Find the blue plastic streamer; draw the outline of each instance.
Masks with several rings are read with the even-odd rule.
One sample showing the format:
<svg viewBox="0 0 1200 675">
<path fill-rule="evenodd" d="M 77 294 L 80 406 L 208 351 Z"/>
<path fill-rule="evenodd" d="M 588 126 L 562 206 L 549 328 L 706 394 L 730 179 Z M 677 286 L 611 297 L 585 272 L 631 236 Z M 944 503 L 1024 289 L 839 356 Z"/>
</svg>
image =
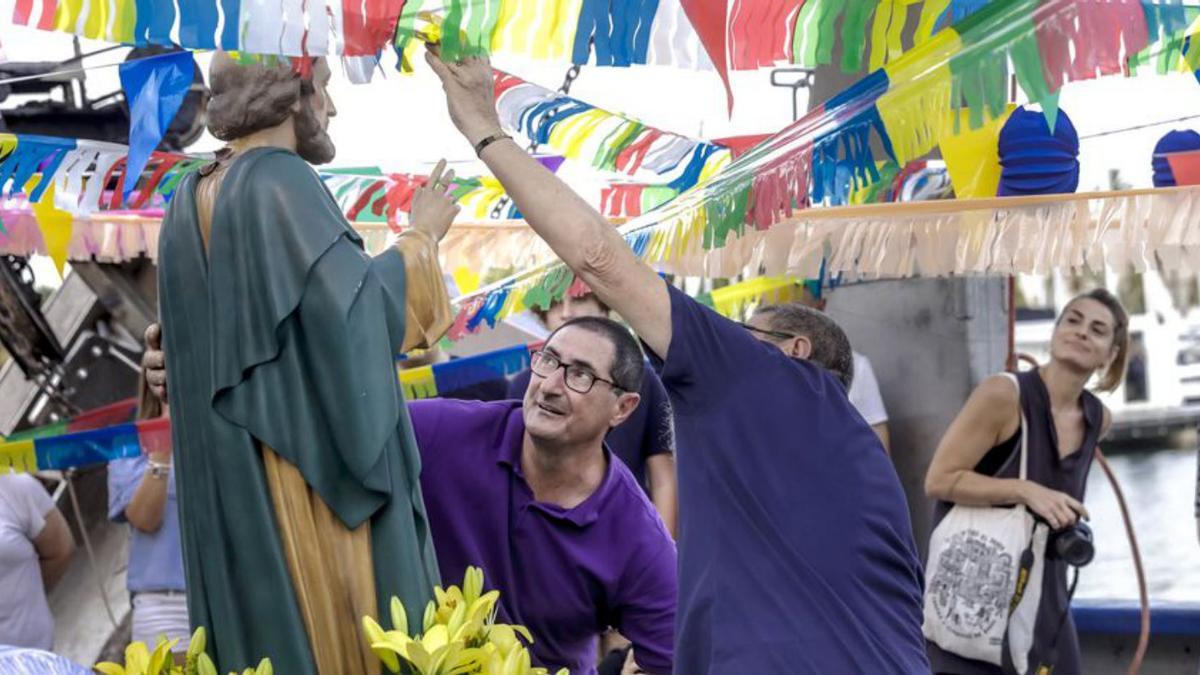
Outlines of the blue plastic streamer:
<svg viewBox="0 0 1200 675">
<path fill-rule="evenodd" d="M 936 29 L 940 30 L 961 20 L 973 14 L 987 5 L 988 0 L 951 0 L 950 5 L 945 9 L 936 22 Z"/>
<path fill-rule="evenodd" d="M 124 196 L 127 200 L 136 187 L 137 180 L 154 150 L 158 146 L 192 85 L 195 67 L 192 51 L 181 51 L 123 63 L 119 67 L 121 83 L 129 105 L 130 117 L 129 149 L 126 175 L 132 178 L 124 181 Z"/>
<path fill-rule="evenodd" d="M 468 321 L 467 326 L 468 331 L 473 332 L 477 330 L 482 322 L 486 321 L 490 329 L 494 328 L 497 320 L 497 316 L 502 309 L 508 296 L 512 290 L 512 286 L 504 286 L 489 295 L 476 314 Z"/>
<path fill-rule="evenodd" d="M 180 27 L 179 31 L 180 43 L 187 45 L 191 48 L 206 49 L 215 49 L 217 45 L 215 38 L 218 20 L 217 5 L 211 0 L 178 0 L 180 12 Z"/>
<path fill-rule="evenodd" d="M 720 146 L 704 143 L 698 143 L 692 153 L 690 161 L 681 174 L 666 186 L 681 192 L 691 188 L 697 184 L 708 157 L 718 150 Z"/>
<path fill-rule="evenodd" d="M 220 46 L 222 50 L 233 51 L 240 49 L 240 0 L 220 0 L 224 22 L 220 39 Z"/>
<path fill-rule="evenodd" d="M 577 26 L 575 41 L 573 45 L 573 62 L 580 65 L 587 63 L 593 52 L 596 65 L 625 67 L 634 64 L 646 64 L 648 55 L 651 27 L 657 11 L 659 0 L 626 0 L 622 2 L 611 2 L 607 0 L 584 0 Z"/>
<path fill-rule="evenodd" d="M 436 386 L 439 392 L 449 392 L 517 374 L 529 366 L 530 358 L 529 348 L 525 345 L 518 345 L 513 347 L 471 357 L 457 359 L 435 365 L 433 369 Z"/>
<path fill-rule="evenodd" d="M 1178 0 L 1169 4 L 1162 4 L 1155 2 L 1143 0 L 1142 5 L 1146 19 L 1150 44 L 1175 37 L 1187 29 L 1191 21 L 1195 17 L 1197 10 L 1194 5 L 1188 6 L 1179 4 Z"/>
<path fill-rule="evenodd" d="M 613 3 L 610 10 L 610 30 L 608 34 L 609 49 L 612 56 L 611 62 L 605 65 L 624 66 L 630 66 L 630 58 L 632 33 L 630 24 L 637 22 L 632 15 L 637 0 L 631 0 L 625 2 Z"/>
<path fill-rule="evenodd" d="M 174 44 L 170 33 L 176 21 L 176 13 L 173 2 L 158 2 L 146 3 L 151 6 L 148 30 L 148 42 L 155 44 L 169 46 Z"/>
<path fill-rule="evenodd" d="M 638 14 L 638 24 L 632 42 L 633 51 L 632 58 L 633 63 L 640 64 L 646 64 L 648 60 L 650 38 L 654 21 L 659 5 L 659 0 L 641 0 L 641 5 Z"/>
<path fill-rule="evenodd" d="M 885 153 L 895 160 L 894 148 L 875 103 L 888 89 L 889 81 L 885 71 L 877 70 L 842 92 L 830 98 L 825 105 L 826 112 L 839 122 L 836 129 L 814 139 L 812 166 L 812 199 L 814 203 L 845 204 L 854 180 L 874 182 L 879 176 L 870 142 L 872 129 L 876 132 Z"/>
<path fill-rule="evenodd" d="M 149 36 L 154 13 L 154 0 L 136 0 L 135 9 L 135 26 L 133 36 L 134 45 L 143 46 L 150 44 L 150 40 Z"/>
<path fill-rule="evenodd" d="M 0 162 L 0 194 L 20 193 L 36 172 L 43 169 L 43 177 L 29 197 L 30 202 L 37 202 L 51 183 L 50 178 L 65 158 L 66 153 L 76 147 L 75 139 L 58 138 L 32 135 L 22 135 L 15 150 Z M 6 188 L 11 178 L 13 187 Z"/>
<path fill-rule="evenodd" d="M 105 463 L 118 459 L 140 456 L 141 449 L 138 431 L 135 424 L 123 424 L 98 430 L 68 434 L 63 436 L 43 438 L 35 440 L 35 449 L 37 465 L 40 469 L 56 469 L 60 470 L 93 464 Z"/>
<path fill-rule="evenodd" d="M 527 133 L 540 144 L 547 144 L 554 125 L 567 118 L 591 110 L 594 106 L 570 98 L 560 97 L 537 105 L 528 112 L 525 119 Z"/>
<path fill-rule="evenodd" d="M 634 234 L 631 240 L 627 240 L 635 256 L 639 258 L 643 256 L 651 240 L 651 233 L 646 231 L 642 231 Z"/>
<path fill-rule="evenodd" d="M 601 31 L 599 27 L 608 25 L 607 11 L 609 4 L 608 0 L 584 0 L 577 23 L 576 33 L 572 53 L 572 62 L 577 65 L 587 65 L 592 49 L 592 42 L 595 42 L 596 63 L 600 65 L 612 61 L 608 49 L 607 31 Z"/>
</svg>

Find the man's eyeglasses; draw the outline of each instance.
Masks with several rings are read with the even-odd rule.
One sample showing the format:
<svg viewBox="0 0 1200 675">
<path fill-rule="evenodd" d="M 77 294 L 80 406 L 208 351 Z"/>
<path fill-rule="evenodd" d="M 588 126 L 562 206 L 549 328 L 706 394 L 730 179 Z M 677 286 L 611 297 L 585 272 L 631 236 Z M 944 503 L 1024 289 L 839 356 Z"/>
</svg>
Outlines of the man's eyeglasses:
<svg viewBox="0 0 1200 675">
<path fill-rule="evenodd" d="M 548 378 L 560 369 L 564 369 L 565 373 L 564 382 L 567 388 L 581 394 L 588 394 L 598 380 L 611 386 L 615 390 L 625 392 L 625 388 L 612 381 L 602 378 L 580 365 L 563 363 L 558 357 L 543 351 L 534 351 L 531 356 L 531 369 L 533 373 L 543 378 Z"/>
<path fill-rule="evenodd" d="M 788 340 L 796 337 L 796 335 L 784 332 L 758 328 L 745 322 L 738 322 L 742 327 L 751 332 L 771 337 L 778 340 Z"/>
</svg>

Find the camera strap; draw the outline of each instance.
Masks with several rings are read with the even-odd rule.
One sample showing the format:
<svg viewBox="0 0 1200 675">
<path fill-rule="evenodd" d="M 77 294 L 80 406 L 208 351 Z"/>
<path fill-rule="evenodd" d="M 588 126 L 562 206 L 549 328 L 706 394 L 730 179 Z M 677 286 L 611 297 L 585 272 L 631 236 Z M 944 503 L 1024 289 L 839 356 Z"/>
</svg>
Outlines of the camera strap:
<svg viewBox="0 0 1200 675">
<path fill-rule="evenodd" d="M 1047 660 L 1037 666 L 1034 671 L 1034 675 L 1051 675 L 1058 660 L 1058 643 L 1065 625 L 1070 609 L 1071 603 L 1079 580 L 1080 568 L 1072 566 L 1073 576 L 1069 589 L 1066 603 L 1060 614 L 1055 632 L 1049 647 Z"/>
</svg>

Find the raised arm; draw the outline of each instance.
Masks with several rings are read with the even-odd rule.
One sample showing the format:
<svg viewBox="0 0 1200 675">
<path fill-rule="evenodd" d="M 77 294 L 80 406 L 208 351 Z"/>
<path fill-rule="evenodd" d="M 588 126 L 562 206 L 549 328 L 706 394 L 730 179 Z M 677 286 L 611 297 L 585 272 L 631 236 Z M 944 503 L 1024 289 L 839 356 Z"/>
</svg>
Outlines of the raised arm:
<svg viewBox="0 0 1200 675">
<path fill-rule="evenodd" d="M 567 265 L 573 272 L 584 280 L 597 296 L 625 319 L 648 346 L 661 357 L 666 357 L 671 338 L 670 301 L 665 285 L 650 267 L 638 260 L 613 226 L 597 211 L 514 142 L 506 137 L 486 144 L 479 155 L 505 188 L 531 227 Z M 486 139 L 503 135 L 494 103 L 492 70 L 487 59 L 472 58 L 458 63 L 445 63 L 431 51 L 426 59 L 443 82 L 451 119 L 474 148 Z"/>
</svg>

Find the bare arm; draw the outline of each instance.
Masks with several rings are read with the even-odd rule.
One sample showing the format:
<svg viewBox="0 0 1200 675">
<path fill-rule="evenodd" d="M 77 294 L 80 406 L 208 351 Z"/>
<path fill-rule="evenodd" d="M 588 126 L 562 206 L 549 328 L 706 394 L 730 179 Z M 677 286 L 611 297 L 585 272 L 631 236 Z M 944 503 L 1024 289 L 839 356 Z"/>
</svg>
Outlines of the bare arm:
<svg viewBox="0 0 1200 675">
<path fill-rule="evenodd" d="M 661 453 L 649 457 L 646 461 L 646 467 L 652 500 L 662 520 L 672 537 L 676 537 L 678 503 L 677 502 L 677 480 L 674 455 L 670 453 Z"/>
<path fill-rule="evenodd" d="M 872 425 L 872 429 L 879 438 L 887 455 L 891 455 L 890 440 L 890 435 L 887 423 L 883 422 L 878 424 Z"/>
<path fill-rule="evenodd" d="M 995 478 L 978 473 L 973 469 L 990 449 L 1011 436 L 1019 426 L 1019 397 L 1015 387 L 1005 376 L 997 375 L 986 379 L 972 394 L 941 440 L 927 473 L 925 488 L 929 497 L 968 506 L 988 506 L 1012 504 L 1024 504 L 1041 516 L 1056 530 L 1074 522 L 1081 515 L 1087 515 L 1081 503 L 1064 493 L 1051 490 L 1029 480 Z"/>
<path fill-rule="evenodd" d="M 53 507 L 45 516 L 45 525 L 33 542 L 38 558 L 44 585 L 47 590 L 53 587 L 61 578 L 68 568 L 75 546 L 69 527 L 60 511 Z"/>
<path fill-rule="evenodd" d="M 925 488 L 929 497 L 966 505 L 984 506 L 1016 503 L 1020 501 L 1016 480 L 994 478 L 976 473 L 973 469 L 990 449 L 1014 433 L 1019 423 L 1018 395 L 1013 385 L 1002 376 L 993 376 L 984 381 L 972 394 L 941 439 L 927 473 Z"/>
<path fill-rule="evenodd" d="M 532 229 L 540 236 L 574 273 L 584 280 L 598 297 L 623 317 L 659 357 L 666 357 L 671 338 L 670 299 L 665 285 L 650 267 L 637 259 L 613 226 L 599 213 L 513 141 L 501 139 L 486 146 L 480 156 L 519 208 Z M 493 98 L 492 69 L 485 59 L 468 59 L 459 63 L 445 63 L 432 53 L 427 53 L 427 61 L 443 82 L 451 117 L 458 128 L 472 145 L 501 132 Z"/>
<path fill-rule="evenodd" d="M 145 533 L 153 533 L 158 531 L 162 525 L 167 499 L 169 476 L 155 477 L 148 468 L 144 473 L 124 513 L 126 518 L 133 527 Z M 170 464 L 171 456 L 169 452 L 151 454 L 150 460 L 161 464 Z"/>
</svg>

